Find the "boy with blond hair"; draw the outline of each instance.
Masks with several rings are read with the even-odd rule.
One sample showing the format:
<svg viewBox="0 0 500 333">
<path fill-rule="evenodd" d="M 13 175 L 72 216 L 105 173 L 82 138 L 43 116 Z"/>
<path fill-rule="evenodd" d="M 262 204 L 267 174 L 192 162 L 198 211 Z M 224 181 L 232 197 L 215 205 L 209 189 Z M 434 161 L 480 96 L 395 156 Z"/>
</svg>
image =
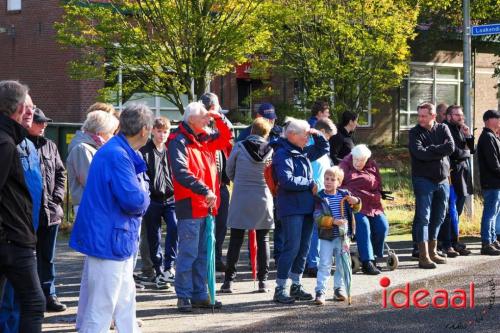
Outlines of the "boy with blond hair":
<svg viewBox="0 0 500 333">
<path fill-rule="evenodd" d="M 324 174 L 324 189 L 319 192 L 314 214 L 314 219 L 318 226 L 320 243 L 319 260 L 317 279 L 315 304 L 322 305 L 325 303 L 327 284 L 330 278 L 330 274 L 332 263 L 332 257 L 335 256 L 336 263 L 340 263 L 342 251 L 348 251 L 348 249 L 342 249 L 345 244 L 345 240 L 352 232 L 352 213 L 360 210 L 361 206 L 361 202 L 359 198 L 351 196 L 348 191 L 339 188 L 344 178 L 344 173 L 337 165 L 326 170 Z M 346 298 L 342 277 L 342 266 L 337 264 L 334 276 L 334 301 L 344 301 Z"/>
</svg>

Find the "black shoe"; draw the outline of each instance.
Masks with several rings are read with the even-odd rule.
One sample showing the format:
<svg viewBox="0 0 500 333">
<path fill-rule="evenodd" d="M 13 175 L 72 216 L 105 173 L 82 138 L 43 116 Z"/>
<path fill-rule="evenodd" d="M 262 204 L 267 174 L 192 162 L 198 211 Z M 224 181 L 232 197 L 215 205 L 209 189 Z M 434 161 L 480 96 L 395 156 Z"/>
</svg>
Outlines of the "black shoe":
<svg viewBox="0 0 500 333">
<path fill-rule="evenodd" d="M 381 273 L 380 270 L 375 267 L 371 261 L 366 261 L 362 263 L 362 272 L 368 275 L 377 275 Z"/>
<path fill-rule="evenodd" d="M 50 296 L 46 298 L 46 311 L 53 312 L 61 312 L 66 310 L 67 308 L 67 306 L 59 301 L 57 297 L 58 296 L 53 295 L 55 296 Z"/>
<path fill-rule="evenodd" d="M 456 253 L 457 251 L 460 255 L 461 256 L 467 256 L 471 254 L 472 252 L 469 250 L 465 248 L 459 248 L 455 247 Z"/>
<path fill-rule="evenodd" d="M 317 268 L 311 267 L 312 268 L 307 268 L 305 272 L 305 273 L 308 277 L 315 278 L 317 277 L 317 270 L 318 272 Z"/>
<path fill-rule="evenodd" d="M 418 248 L 414 248 L 412 251 L 412 255 L 410 255 L 414 258 L 419 259 L 419 252 Z"/>
<path fill-rule="evenodd" d="M 377 264 L 376 260 L 372 260 L 373 265 L 380 271 L 382 270 L 382 267 L 378 265 Z"/>
<path fill-rule="evenodd" d="M 177 304 L 177 308 L 179 312 L 184 312 L 184 313 L 188 312 L 192 312 L 192 305 L 190 301 L 190 299 L 184 298 L 179 298 Z"/>
<path fill-rule="evenodd" d="M 290 290 L 290 297 L 292 297 L 299 301 L 306 301 L 313 300 L 313 295 L 311 294 L 306 292 L 301 284 L 292 284 Z"/>
<path fill-rule="evenodd" d="M 275 292 L 273 297 L 273 301 L 278 303 L 285 304 L 293 304 L 295 301 L 295 299 L 287 294 L 286 289 L 283 287 L 279 287 L 279 286 L 275 288 Z"/>
<path fill-rule="evenodd" d="M 496 256 L 500 255 L 500 250 L 496 249 L 493 244 L 483 244 L 482 248 L 481 249 L 481 255 L 485 255 Z"/>
<path fill-rule="evenodd" d="M 226 267 L 223 262 L 217 262 L 216 265 L 215 270 L 216 268 L 216 272 L 224 272 L 226 271 Z"/>
<path fill-rule="evenodd" d="M 221 287 L 220 290 L 221 293 L 232 293 L 232 282 L 230 281 L 224 281 L 224 282 Z"/>
<path fill-rule="evenodd" d="M 500 250 L 500 242 L 497 240 L 496 240 L 492 243 L 494 247 L 498 250 Z"/>
<path fill-rule="evenodd" d="M 135 281 L 135 284 L 136 290 L 143 290 L 145 289 L 145 285 L 137 281 Z"/>
<path fill-rule="evenodd" d="M 267 285 L 266 281 L 259 281 L 258 287 L 258 289 L 259 287 L 258 292 L 263 293 L 268 293 L 270 290 Z"/>
<path fill-rule="evenodd" d="M 199 301 L 194 301 L 191 303 L 193 308 L 202 308 L 206 309 L 207 308 L 212 309 L 210 308 L 218 309 L 222 308 L 222 303 L 219 301 L 215 301 L 215 303 L 214 304 L 210 304 L 210 302 L 207 298 L 207 300 Z"/>
</svg>

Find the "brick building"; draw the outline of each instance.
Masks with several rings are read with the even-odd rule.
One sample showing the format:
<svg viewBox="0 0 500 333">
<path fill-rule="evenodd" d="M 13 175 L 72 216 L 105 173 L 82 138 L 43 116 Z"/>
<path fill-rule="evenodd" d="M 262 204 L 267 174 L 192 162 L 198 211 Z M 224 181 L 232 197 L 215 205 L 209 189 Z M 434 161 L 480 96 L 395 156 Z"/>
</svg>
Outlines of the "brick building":
<svg viewBox="0 0 500 333">
<path fill-rule="evenodd" d="M 102 82 L 90 81 L 75 81 L 68 77 L 68 61 L 76 56 L 76 51 L 62 50 L 55 40 L 55 32 L 53 25 L 62 15 L 63 11 L 58 0 L 39 1 L 35 0 L 0 0 L 0 79 L 17 79 L 29 86 L 34 103 L 42 109 L 56 121 L 61 122 L 77 122 L 82 120 L 84 109 L 94 102 L 97 90 L 102 86 Z"/>
<path fill-rule="evenodd" d="M 34 102 L 57 122 L 81 122 L 84 118 L 86 108 L 95 101 L 97 90 L 104 85 L 101 81 L 80 81 L 69 79 L 67 63 L 77 55 L 77 50 L 64 50 L 56 43 L 53 23 L 60 19 L 62 12 L 59 0 L 0 0 L 0 79 L 17 79 L 29 85 Z M 376 144 L 396 142 L 404 143 L 409 129 L 416 123 L 416 106 L 421 102 L 430 100 L 435 103 L 462 104 L 462 62 L 461 41 L 455 38 L 449 42 L 440 44 L 429 51 L 422 53 L 420 45 L 414 45 L 410 70 L 401 87 L 391 92 L 392 102 L 379 105 L 375 100 L 363 116 L 364 126 L 356 130 L 355 141 Z M 498 87 L 498 79 L 492 77 L 494 69 L 492 64 L 496 58 L 492 48 L 486 43 L 477 43 L 473 71 L 475 86 L 475 94 L 473 98 L 473 112 L 475 116 L 475 128 L 482 129 L 482 112 L 487 109 L 497 109 L 499 104 Z M 252 91 L 262 86 L 262 81 L 249 79 L 248 64 L 243 64 L 225 76 L 216 78 L 211 82 L 211 90 L 219 95 L 223 108 L 237 112 L 249 112 L 251 108 L 257 107 L 260 101 L 253 101 L 248 105 L 248 97 Z M 295 80 L 272 74 L 270 80 L 277 94 L 267 99 L 274 104 L 293 104 L 296 100 L 296 90 L 298 85 Z M 136 94 L 133 99 L 146 102 L 156 114 L 165 115 L 172 119 L 180 119 L 180 115 L 173 105 L 163 98 L 141 94 Z M 126 101 L 115 101 L 116 108 L 120 109 Z"/>
</svg>

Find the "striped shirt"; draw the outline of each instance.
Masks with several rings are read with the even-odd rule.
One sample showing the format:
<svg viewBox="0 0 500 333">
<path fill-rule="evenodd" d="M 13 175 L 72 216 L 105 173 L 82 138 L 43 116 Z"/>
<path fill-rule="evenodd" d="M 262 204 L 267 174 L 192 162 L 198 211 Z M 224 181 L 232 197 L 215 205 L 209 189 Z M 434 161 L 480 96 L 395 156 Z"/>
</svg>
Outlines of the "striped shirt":
<svg viewBox="0 0 500 333">
<path fill-rule="evenodd" d="M 341 214 L 341 210 L 340 206 L 343 195 L 338 192 L 337 190 L 337 193 L 332 195 L 328 194 L 325 193 L 325 199 L 327 200 L 330 211 L 332 215 L 335 219 L 339 219 L 343 218 Z M 339 229 L 337 225 L 333 225 L 333 235 L 334 237 L 338 237 L 340 236 Z"/>
</svg>

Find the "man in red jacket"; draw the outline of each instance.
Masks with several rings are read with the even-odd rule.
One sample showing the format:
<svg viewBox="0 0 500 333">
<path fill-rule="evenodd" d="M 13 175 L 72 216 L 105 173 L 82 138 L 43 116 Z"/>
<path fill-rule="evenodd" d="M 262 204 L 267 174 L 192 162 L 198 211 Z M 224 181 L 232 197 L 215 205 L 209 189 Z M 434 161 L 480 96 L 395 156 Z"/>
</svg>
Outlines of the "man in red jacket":
<svg viewBox="0 0 500 333">
<path fill-rule="evenodd" d="M 214 111 L 207 111 L 201 102 L 192 102 L 186 107 L 183 120 L 176 131 L 169 137 L 168 152 L 172 170 L 176 215 L 178 219 L 178 234 L 179 240 L 175 284 L 175 288 L 178 299 L 177 308 L 182 312 L 190 312 L 193 307 L 203 308 L 210 306 L 208 296 L 206 282 L 207 252 L 205 236 L 205 220 L 209 213 L 217 216 L 217 210 L 220 203 L 219 184 L 215 156 L 215 152 L 228 146 L 232 134 L 223 115 Z M 218 131 L 208 133 L 206 130 L 212 118 Z M 222 303 L 216 302 L 215 307 L 221 307 Z"/>
</svg>

